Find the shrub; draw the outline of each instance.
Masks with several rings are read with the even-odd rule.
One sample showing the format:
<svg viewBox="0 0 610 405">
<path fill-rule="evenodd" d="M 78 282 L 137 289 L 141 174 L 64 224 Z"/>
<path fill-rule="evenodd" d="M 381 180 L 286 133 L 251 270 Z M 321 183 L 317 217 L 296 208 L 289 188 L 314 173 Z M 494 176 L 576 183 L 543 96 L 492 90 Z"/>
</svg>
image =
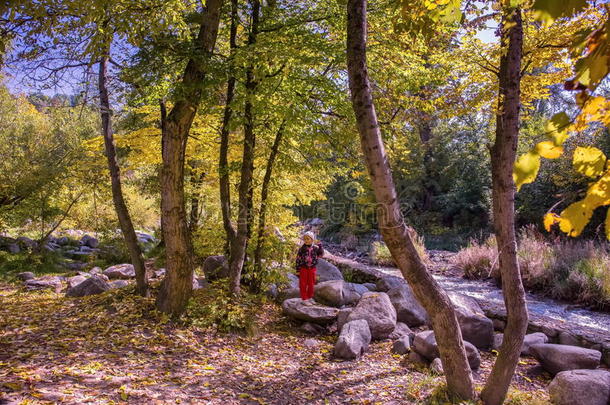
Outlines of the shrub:
<svg viewBox="0 0 610 405">
<path fill-rule="evenodd" d="M 380 241 L 376 241 L 371 244 L 369 255 L 374 264 L 382 266 L 397 266 L 386 244 Z M 430 264 L 430 259 L 426 250 L 424 238 L 417 233 L 413 228 L 408 228 L 409 235 L 415 246 L 417 252 L 422 260 L 426 264 Z"/>
<path fill-rule="evenodd" d="M 524 286 L 531 290 L 539 291 L 554 298 L 569 300 L 601 309 L 610 307 L 610 252 L 607 246 L 593 241 L 573 240 L 549 240 L 532 227 L 526 227 L 519 234 L 517 255 Z M 472 242 L 470 246 L 460 251 L 451 261 L 454 265 L 464 271 L 464 277 L 474 279 L 487 278 L 497 270 L 497 248 L 491 237 L 483 244 Z"/>
<path fill-rule="evenodd" d="M 0 251 L 0 278 L 7 279 L 13 278 L 17 273 L 30 271 L 36 274 L 57 273 L 63 270 L 61 264 L 63 260 L 61 256 L 53 252 L 48 252 L 44 251 L 39 253 L 35 253 L 21 252 L 16 254 Z"/>
<path fill-rule="evenodd" d="M 195 326 L 205 328 L 214 328 L 222 332 L 244 332 L 249 334 L 253 334 L 255 330 L 255 314 L 260 308 L 264 301 L 263 297 L 245 292 L 237 298 L 231 297 L 225 282 L 219 282 L 217 283 L 211 283 L 208 288 L 197 290 L 189 303 L 187 310 L 187 321 Z"/>
</svg>

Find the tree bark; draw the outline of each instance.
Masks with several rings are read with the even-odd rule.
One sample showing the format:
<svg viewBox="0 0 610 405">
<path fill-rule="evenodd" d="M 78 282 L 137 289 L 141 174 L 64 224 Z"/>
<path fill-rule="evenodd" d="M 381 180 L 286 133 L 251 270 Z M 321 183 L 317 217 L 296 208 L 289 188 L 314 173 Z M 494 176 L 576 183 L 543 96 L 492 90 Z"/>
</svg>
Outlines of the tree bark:
<svg viewBox="0 0 610 405">
<path fill-rule="evenodd" d="M 520 102 L 520 76 L 522 53 L 523 34 L 521 10 L 517 8 L 508 8 L 503 10 L 502 35 L 502 49 L 506 51 L 502 53 L 500 61 L 498 106 L 496 116 L 496 139 L 491 151 L 493 212 L 495 232 L 499 254 L 499 261 L 504 299 L 507 310 L 507 325 L 504 331 L 504 339 L 494 366 L 481 395 L 485 404 L 493 405 L 503 403 L 518 361 L 528 322 L 528 316 L 524 293 L 516 251 L 515 220 L 514 208 L 515 186 L 512 175 L 518 141 Z"/>
<path fill-rule="evenodd" d="M 111 111 L 107 83 L 108 48 L 99 63 L 99 71 L 98 84 L 100 99 L 100 110 L 105 148 L 110 176 L 113 201 L 119 223 L 136 275 L 136 288 L 139 295 L 146 296 L 148 288 L 144 261 L 131 218 L 123 196 L 120 174 L 120 170 L 116 156 L 116 151 L 111 123 Z"/>
<path fill-rule="evenodd" d="M 194 166 L 190 176 L 191 192 L 191 204 L 189 215 L 189 231 L 192 237 L 197 230 L 199 225 L 200 209 L 200 205 L 202 194 L 202 190 L 201 190 L 205 176 L 205 172 L 197 173 Z M 193 165 L 198 166 L 197 163 Z"/>
<path fill-rule="evenodd" d="M 256 138 L 254 128 L 254 120 L 252 108 L 252 101 L 258 83 L 254 76 L 254 67 L 252 63 L 247 67 L 245 84 L 246 92 L 244 111 L 244 143 L 239 191 L 239 199 L 238 216 L 236 237 L 231 245 L 231 251 L 229 263 L 230 279 L 230 290 L 233 295 L 240 294 L 241 275 L 244 264 L 251 220 L 251 207 L 252 183 L 254 168 L 254 154 Z M 252 14 L 252 24 L 248 39 L 248 44 L 252 49 L 257 41 L 260 9 L 260 0 L 251 0 Z"/>
<path fill-rule="evenodd" d="M 162 226 L 166 250 L 167 272 L 157 298 L 157 306 L 160 311 L 176 316 L 182 315 L 192 292 L 193 263 L 192 256 L 192 243 L 187 226 L 184 190 L 184 174 L 185 154 L 189 131 L 201 100 L 203 83 L 207 70 L 200 60 L 209 58 L 215 46 L 223 0 L 208 0 L 202 15 L 202 19 L 195 45 L 195 55 L 187 62 L 180 86 L 179 95 L 172 109 L 165 119 L 162 127 L 162 153 L 163 163 L 161 181 Z"/>
<path fill-rule="evenodd" d="M 381 233 L 395 261 L 416 295 L 430 316 L 438 345 L 449 391 L 463 399 L 473 399 L 475 396 L 471 372 L 466 356 L 460 330 L 454 310 L 448 297 L 427 270 L 409 236 L 407 227 L 401 213 L 392 176 L 380 131 L 369 82 L 366 60 L 366 0 L 348 0 L 347 34 L 347 65 L 352 103 L 360 136 L 362 149 L 373 187 L 378 207 L 378 220 Z"/>
<path fill-rule="evenodd" d="M 265 236 L 267 204 L 269 188 L 274 164 L 279 151 L 279 148 L 283 138 L 286 121 L 284 117 L 277 131 L 266 168 L 261 189 L 261 198 L 256 245 L 254 255 L 254 266 L 257 279 L 254 283 L 255 289 L 260 289 L 260 277 L 263 271 L 262 264 L 262 254 Z"/>
<path fill-rule="evenodd" d="M 231 0 L 231 16 L 230 39 L 229 75 L 227 83 L 226 100 L 221 131 L 221 139 L 219 157 L 219 172 L 220 202 L 223 222 L 227 243 L 226 254 L 230 254 L 232 242 L 236 236 L 236 232 L 231 222 L 231 207 L 228 156 L 230 128 L 230 124 L 233 112 L 231 104 L 234 98 L 235 86 L 236 81 L 233 64 L 233 59 L 235 51 L 237 47 L 236 41 L 237 33 L 237 0 Z"/>
</svg>

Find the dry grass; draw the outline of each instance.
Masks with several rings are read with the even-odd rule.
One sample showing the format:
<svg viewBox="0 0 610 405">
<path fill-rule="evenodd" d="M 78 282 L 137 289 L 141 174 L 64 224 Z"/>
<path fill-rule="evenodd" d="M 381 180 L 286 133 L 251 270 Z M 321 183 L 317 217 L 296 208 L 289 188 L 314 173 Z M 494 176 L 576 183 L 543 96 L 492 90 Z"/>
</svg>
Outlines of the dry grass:
<svg viewBox="0 0 610 405">
<path fill-rule="evenodd" d="M 387 246 L 384 242 L 378 241 L 380 242 L 372 242 L 370 250 L 370 258 L 373 263 L 380 266 L 388 266 L 392 267 L 396 266 L 394 261 Z M 425 242 L 423 236 L 421 236 L 412 228 L 408 228 L 410 237 L 420 257 L 427 265 L 431 262 L 425 246 Z"/>
<path fill-rule="evenodd" d="M 550 240 L 530 226 L 520 231 L 517 253 L 524 286 L 531 290 L 540 291 L 554 298 L 568 300 L 601 309 L 610 308 L 610 250 L 607 245 L 592 241 L 570 240 Z M 475 279 L 491 277 L 499 278 L 497 252 L 493 237 L 482 243 L 472 242 L 469 246 L 458 253 L 453 259 L 453 264 L 464 271 L 464 277 Z"/>
</svg>

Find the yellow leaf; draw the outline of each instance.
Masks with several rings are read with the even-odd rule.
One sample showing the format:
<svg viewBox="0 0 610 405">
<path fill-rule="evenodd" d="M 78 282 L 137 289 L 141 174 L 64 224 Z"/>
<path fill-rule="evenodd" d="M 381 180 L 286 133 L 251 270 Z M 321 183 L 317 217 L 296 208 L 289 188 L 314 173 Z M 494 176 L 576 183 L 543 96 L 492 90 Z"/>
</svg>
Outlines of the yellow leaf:
<svg viewBox="0 0 610 405">
<path fill-rule="evenodd" d="M 606 158 L 602 151 L 594 147 L 577 147 L 573 156 L 573 166 L 576 171 L 589 177 L 599 177 L 603 172 L 606 160 Z"/>
<path fill-rule="evenodd" d="M 550 120 L 545 123 L 545 130 L 548 137 L 552 140 L 555 145 L 559 146 L 564 143 L 568 136 L 568 127 L 570 124 L 570 120 L 565 112 L 560 112 L 562 113 L 555 114 Z"/>
<path fill-rule="evenodd" d="M 540 167 L 540 156 L 534 151 L 529 151 L 519 157 L 514 166 L 513 177 L 518 192 L 521 187 L 524 184 L 532 183 L 536 178 Z"/>
<path fill-rule="evenodd" d="M 548 231 L 550 232 L 551 228 L 551 226 L 559 222 L 561 218 L 557 215 L 553 213 L 547 213 L 546 215 L 545 213 L 543 224 L 544 222 L 544 228 Z"/>
<path fill-rule="evenodd" d="M 563 147 L 555 145 L 554 142 L 548 141 L 544 141 L 537 144 L 534 150 L 541 156 L 548 159 L 555 159 L 560 157 L 563 153 Z"/>
<path fill-rule="evenodd" d="M 560 213 L 561 218 L 559 223 L 561 231 L 573 237 L 580 235 L 592 216 L 593 210 L 590 206 L 586 204 L 584 200 L 573 203 Z"/>
</svg>

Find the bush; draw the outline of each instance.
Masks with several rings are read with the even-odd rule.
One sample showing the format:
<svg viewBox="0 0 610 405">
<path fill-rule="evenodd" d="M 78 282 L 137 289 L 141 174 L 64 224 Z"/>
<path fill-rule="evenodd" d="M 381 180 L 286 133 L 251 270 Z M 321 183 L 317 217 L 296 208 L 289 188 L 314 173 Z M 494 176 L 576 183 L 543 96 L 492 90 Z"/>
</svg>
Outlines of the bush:
<svg viewBox="0 0 610 405">
<path fill-rule="evenodd" d="M 255 314 L 264 302 L 264 298 L 257 295 L 249 294 L 245 291 L 237 298 L 231 297 L 225 282 L 211 283 L 208 288 L 197 290 L 189 303 L 187 310 L 187 321 L 195 326 L 205 328 L 214 328 L 219 331 L 224 332 L 244 332 L 248 334 L 253 334 L 255 330 Z"/>
<path fill-rule="evenodd" d="M 557 299 L 565 299 L 584 304 L 600 309 L 610 308 L 610 251 L 606 245 L 592 241 L 574 240 L 549 240 L 532 227 L 526 227 L 519 234 L 517 254 L 523 283 L 527 289 L 538 291 Z M 493 237 L 482 244 L 475 242 L 461 251 L 451 260 L 454 265 L 464 271 L 464 277 L 474 279 L 486 278 L 498 271 L 497 249 Z"/>
<path fill-rule="evenodd" d="M 0 251 L 0 278 L 5 279 L 9 279 L 14 278 L 17 273 L 30 271 L 36 274 L 58 273 L 62 271 L 61 264 L 63 260 L 61 256 L 53 252 L 30 253 L 24 252 L 13 254 L 4 251 Z"/>
<path fill-rule="evenodd" d="M 393 258 L 387 246 L 384 242 L 378 241 L 371 244 L 369 255 L 374 264 L 382 266 L 396 266 Z M 426 264 L 430 264 L 430 259 L 426 250 L 424 238 L 417 233 L 414 229 L 409 227 L 408 229 L 409 235 L 415 246 L 417 252 L 422 260 Z"/>
</svg>

